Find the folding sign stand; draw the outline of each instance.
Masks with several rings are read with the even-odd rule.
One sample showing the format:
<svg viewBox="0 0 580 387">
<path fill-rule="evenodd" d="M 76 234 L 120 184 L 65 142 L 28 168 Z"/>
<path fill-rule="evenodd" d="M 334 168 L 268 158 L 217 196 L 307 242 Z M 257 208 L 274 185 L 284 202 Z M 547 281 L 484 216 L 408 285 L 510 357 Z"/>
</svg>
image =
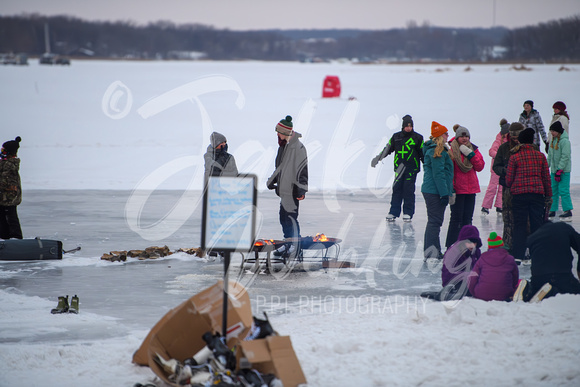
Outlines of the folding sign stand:
<svg viewBox="0 0 580 387">
<path fill-rule="evenodd" d="M 228 273 L 232 252 L 249 252 L 254 244 L 257 201 L 257 176 L 252 174 L 246 174 L 233 177 L 222 176 L 209 178 L 204 192 L 201 237 L 201 248 L 206 251 L 213 250 L 224 254 L 224 280 L 222 336 L 225 342 L 227 330 Z"/>
</svg>

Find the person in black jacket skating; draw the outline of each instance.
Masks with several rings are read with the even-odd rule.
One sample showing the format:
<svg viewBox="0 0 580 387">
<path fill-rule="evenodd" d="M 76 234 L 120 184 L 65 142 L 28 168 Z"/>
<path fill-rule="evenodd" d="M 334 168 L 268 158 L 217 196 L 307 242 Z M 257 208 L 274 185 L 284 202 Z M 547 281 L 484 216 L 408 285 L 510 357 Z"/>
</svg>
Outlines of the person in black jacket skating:
<svg viewBox="0 0 580 387">
<path fill-rule="evenodd" d="M 395 133 L 391 138 L 380 154 L 373 158 L 371 162 L 371 167 L 375 168 L 378 162 L 394 152 L 394 162 L 395 178 L 392 189 L 391 205 L 389 213 L 386 218 L 389 221 L 394 221 L 401 213 L 401 204 L 403 207 L 403 218 L 406 222 L 411 220 L 415 211 L 415 186 L 417 174 L 420 170 L 420 166 L 423 161 L 423 136 L 414 131 L 414 125 L 411 115 L 405 115 L 403 118 L 402 128 L 400 132 Z"/>
</svg>

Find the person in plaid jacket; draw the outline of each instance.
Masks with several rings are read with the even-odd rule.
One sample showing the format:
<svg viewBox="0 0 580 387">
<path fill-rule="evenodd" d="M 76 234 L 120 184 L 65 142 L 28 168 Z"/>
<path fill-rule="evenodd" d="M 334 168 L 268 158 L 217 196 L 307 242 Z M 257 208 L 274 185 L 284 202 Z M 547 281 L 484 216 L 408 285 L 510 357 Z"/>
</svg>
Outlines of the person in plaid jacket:
<svg viewBox="0 0 580 387">
<path fill-rule="evenodd" d="M 510 189 L 512 197 L 512 207 L 514 224 L 513 235 L 513 247 L 512 252 L 515 259 L 520 261 L 525 259 L 526 239 L 528 235 L 527 230 L 528 219 L 530 226 L 530 234 L 535 232 L 544 222 L 546 213 L 545 209 L 546 198 L 551 198 L 552 192 L 550 173 L 546 157 L 532 145 L 534 141 L 534 130 L 528 127 L 517 136 L 520 143 L 519 149 L 509 158 L 506 177 L 506 184 Z"/>
</svg>

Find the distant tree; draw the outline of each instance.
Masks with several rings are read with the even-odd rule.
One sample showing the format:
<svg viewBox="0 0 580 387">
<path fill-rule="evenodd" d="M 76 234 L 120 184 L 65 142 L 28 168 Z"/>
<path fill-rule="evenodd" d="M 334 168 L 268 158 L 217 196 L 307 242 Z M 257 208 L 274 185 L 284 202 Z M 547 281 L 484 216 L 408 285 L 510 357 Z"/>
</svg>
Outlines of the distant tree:
<svg viewBox="0 0 580 387">
<path fill-rule="evenodd" d="M 548 61 L 576 61 L 580 59 L 580 15 L 576 15 L 568 18 L 542 23 L 536 26 L 531 26 L 515 29 L 508 32 L 503 40 L 503 45 L 508 47 L 508 59 L 525 60 Z"/>
</svg>

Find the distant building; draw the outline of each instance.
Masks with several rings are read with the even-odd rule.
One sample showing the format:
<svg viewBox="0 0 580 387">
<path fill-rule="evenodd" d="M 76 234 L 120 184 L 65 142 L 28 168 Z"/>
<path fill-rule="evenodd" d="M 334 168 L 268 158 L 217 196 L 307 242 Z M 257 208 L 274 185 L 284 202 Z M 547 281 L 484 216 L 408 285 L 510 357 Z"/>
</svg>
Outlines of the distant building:
<svg viewBox="0 0 580 387">
<path fill-rule="evenodd" d="M 184 60 L 199 60 L 207 57 L 207 54 L 203 52 L 193 51 L 169 51 L 167 54 L 167 59 Z"/>
</svg>

